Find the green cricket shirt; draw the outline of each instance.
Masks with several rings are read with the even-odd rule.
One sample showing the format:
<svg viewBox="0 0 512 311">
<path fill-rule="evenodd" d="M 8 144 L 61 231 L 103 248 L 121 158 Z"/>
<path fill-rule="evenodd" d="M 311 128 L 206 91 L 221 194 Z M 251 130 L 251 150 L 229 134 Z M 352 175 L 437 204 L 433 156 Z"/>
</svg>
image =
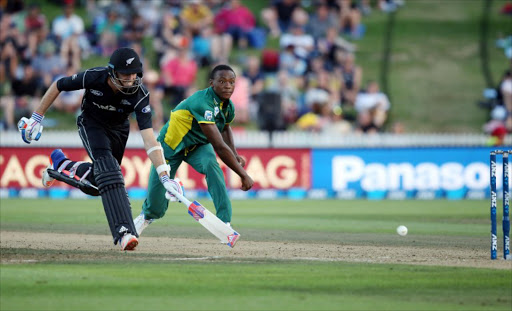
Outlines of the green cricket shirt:
<svg viewBox="0 0 512 311">
<path fill-rule="evenodd" d="M 169 121 L 165 125 L 160 132 L 158 140 L 165 143 L 174 150 L 175 153 L 186 149 L 190 150 L 194 146 L 208 144 L 209 142 L 200 127 L 199 123 L 215 124 L 221 133 L 226 125 L 231 123 L 235 116 L 233 101 L 229 100 L 226 104 L 217 96 L 211 87 L 208 88 L 198 91 L 177 105 L 171 112 Z"/>
</svg>

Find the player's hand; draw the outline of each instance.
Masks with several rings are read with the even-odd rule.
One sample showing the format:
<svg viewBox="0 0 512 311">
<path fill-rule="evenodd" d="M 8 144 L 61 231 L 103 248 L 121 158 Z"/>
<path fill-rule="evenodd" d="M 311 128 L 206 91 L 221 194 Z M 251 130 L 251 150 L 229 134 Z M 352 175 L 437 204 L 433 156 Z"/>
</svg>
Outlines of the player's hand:
<svg viewBox="0 0 512 311">
<path fill-rule="evenodd" d="M 42 131 L 43 131 L 43 127 L 41 123 L 44 117 L 38 113 L 34 112 L 29 120 L 25 117 L 21 118 L 17 125 L 22 137 L 23 141 L 29 145 L 33 139 L 37 141 L 40 139 Z"/>
<path fill-rule="evenodd" d="M 240 188 L 241 190 L 246 191 L 252 188 L 254 182 L 250 176 L 248 175 L 246 175 L 241 178 L 242 185 Z"/>
<path fill-rule="evenodd" d="M 244 157 L 239 155 L 237 155 L 236 158 L 239 164 L 243 167 L 245 167 L 246 163 L 246 161 Z"/>
<path fill-rule="evenodd" d="M 166 190 L 167 190 L 165 194 L 166 199 L 167 199 L 173 202 L 179 201 L 177 197 L 171 192 L 171 189 L 173 189 L 179 193 L 179 194 L 184 195 L 184 188 L 182 183 L 178 178 L 172 179 L 171 179 L 166 175 L 165 175 L 161 177 L 161 181 Z"/>
</svg>

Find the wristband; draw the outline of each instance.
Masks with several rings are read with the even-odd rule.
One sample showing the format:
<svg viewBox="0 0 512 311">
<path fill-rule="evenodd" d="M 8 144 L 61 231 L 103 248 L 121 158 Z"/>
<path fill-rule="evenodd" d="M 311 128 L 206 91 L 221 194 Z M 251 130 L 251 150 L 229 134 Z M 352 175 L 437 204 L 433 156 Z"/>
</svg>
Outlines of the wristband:
<svg viewBox="0 0 512 311">
<path fill-rule="evenodd" d="M 33 112 L 32 116 L 30 117 L 39 123 L 41 123 L 42 119 L 43 121 L 44 116 L 36 112 Z"/>
<path fill-rule="evenodd" d="M 152 147 L 146 151 L 148 156 L 149 156 L 150 153 L 156 150 L 163 150 L 161 146 L 155 146 L 153 147 Z"/>
<path fill-rule="evenodd" d="M 156 169 L 156 170 L 159 176 L 162 172 L 170 172 L 170 166 L 166 164 L 163 164 L 159 166 Z"/>
</svg>

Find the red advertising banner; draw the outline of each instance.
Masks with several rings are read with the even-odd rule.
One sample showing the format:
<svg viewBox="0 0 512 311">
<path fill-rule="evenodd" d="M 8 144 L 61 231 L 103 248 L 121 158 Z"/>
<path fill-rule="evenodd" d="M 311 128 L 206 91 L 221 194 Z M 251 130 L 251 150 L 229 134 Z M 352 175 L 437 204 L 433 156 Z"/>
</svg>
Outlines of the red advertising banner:
<svg viewBox="0 0 512 311">
<path fill-rule="evenodd" d="M 254 189 L 288 189 L 294 187 L 311 188 L 311 153 L 309 149 L 239 149 L 239 154 L 247 159 L 246 169 L 255 182 Z M 9 147 L 0 149 L 0 188 L 16 188 L 33 187 L 42 188 L 41 179 L 42 172 L 49 163 L 48 157 L 53 148 L 32 148 Z M 140 149 L 127 149 L 121 166 L 127 187 L 139 187 L 146 188 L 151 163 L 144 150 Z M 192 189 L 206 189 L 206 184 L 204 176 L 198 173 L 187 164 L 183 163 L 178 170 L 177 175 L 184 183 L 185 188 Z M 240 188 L 240 178 L 218 159 L 224 172 L 228 188 Z M 90 161 L 86 151 L 80 148 L 64 148 L 63 150 L 70 159 L 78 161 Z M 58 186 L 65 186 L 61 182 Z"/>
</svg>

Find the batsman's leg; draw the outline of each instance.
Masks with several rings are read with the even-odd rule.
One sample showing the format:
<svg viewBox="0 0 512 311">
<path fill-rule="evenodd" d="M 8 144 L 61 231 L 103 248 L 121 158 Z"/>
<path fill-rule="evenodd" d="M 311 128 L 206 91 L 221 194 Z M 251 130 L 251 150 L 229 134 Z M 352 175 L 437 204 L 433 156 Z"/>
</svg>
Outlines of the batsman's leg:
<svg viewBox="0 0 512 311">
<path fill-rule="evenodd" d="M 232 208 L 227 191 L 224 178 L 224 174 L 217 161 L 215 153 L 211 144 L 199 146 L 186 157 L 185 161 L 191 165 L 198 172 L 205 175 L 208 187 L 208 190 L 213 200 L 216 210 L 216 216 L 224 222 L 227 223 L 231 222 Z"/>
<path fill-rule="evenodd" d="M 81 190 L 88 195 L 98 196 L 99 192 L 95 184 L 93 174 L 91 173 L 92 169 L 92 163 L 81 161 L 72 161 L 67 158 L 61 149 L 54 149 L 50 156 L 50 165 L 43 171 L 42 178 L 42 183 L 44 187 L 50 187 L 56 179 Z"/>
<path fill-rule="evenodd" d="M 103 156 L 96 159 L 93 164 L 95 177 L 102 200 L 104 209 L 115 244 L 122 238 L 121 245 L 124 250 L 132 250 L 138 243 L 136 238 L 137 234 L 133 221 L 130 204 L 125 187 L 124 179 L 121 173 L 121 169 L 116 159 L 111 156 Z M 126 242 L 127 240 L 131 243 Z"/>
<path fill-rule="evenodd" d="M 93 161 L 93 169 L 92 173 L 99 192 L 101 196 L 105 213 L 113 239 L 115 245 L 120 242 L 122 250 L 132 250 L 138 245 L 137 234 L 133 221 L 130 204 L 120 166 L 129 133 L 129 127 L 119 128 L 110 128 L 98 123 L 93 118 L 86 118 L 82 115 L 77 118 L 78 133 L 89 156 Z"/>
</svg>

